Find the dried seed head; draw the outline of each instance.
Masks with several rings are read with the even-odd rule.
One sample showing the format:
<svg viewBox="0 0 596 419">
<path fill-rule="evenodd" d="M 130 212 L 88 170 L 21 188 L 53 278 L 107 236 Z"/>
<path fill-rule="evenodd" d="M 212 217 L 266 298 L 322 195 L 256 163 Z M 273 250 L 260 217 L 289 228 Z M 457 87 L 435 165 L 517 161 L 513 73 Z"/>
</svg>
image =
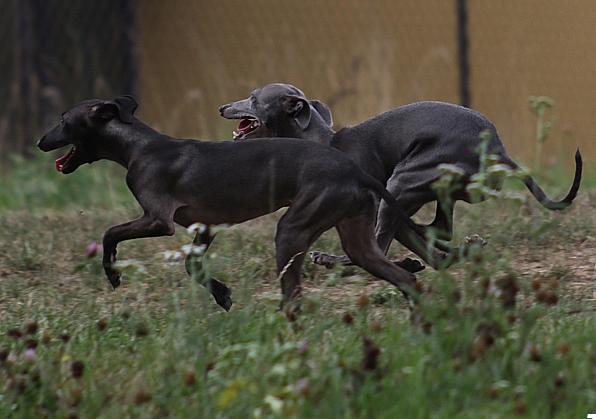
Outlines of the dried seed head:
<svg viewBox="0 0 596 419">
<path fill-rule="evenodd" d="M 362 308 L 368 306 L 370 302 L 370 301 L 367 295 L 363 294 L 361 294 L 357 297 L 357 301 L 356 302 L 357 306 Z"/>
<path fill-rule="evenodd" d="M 107 326 L 107 322 L 104 318 L 100 318 L 102 319 L 97 320 L 96 325 L 98 329 L 98 330 L 103 331 Z"/>
<path fill-rule="evenodd" d="M 564 374 L 561 372 L 559 372 L 555 378 L 554 383 L 556 387 L 562 387 L 565 383 Z"/>
<path fill-rule="evenodd" d="M 543 303 L 549 305 L 556 305 L 558 302 L 558 297 L 554 291 L 550 290 L 541 290 L 537 293 L 536 298 L 539 303 Z"/>
<path fill-rule="evenodd" d="M 193 371 L 188 371 L 184 376 L 184 384 L 187 386 L 193 386 L 196 382 L 196 373 Z"/>
<path fill-rule="evenodd" d="M 25 334 L 34 334 L 37 332 L 38 328 L 38 324 L 35 322 L 30 322 L 32 323 L 28 323 L 25 327 Z"/>
<path fill-rule="evenodd" d="M 563 355 L 567 354 L 570 350 L 570 344 L 565 341 L 563 341 L 559 343 L 557 349 L 557 354 Z"/>
<path fill-rule="evenodd" d="M 83 376 L 84 368 L 84 363 L 81 361 L 73 361 L 71 365 L 71 374 L 73 378 L 80 378 Z"/>
<path fill-rule="evenodd" d="M 294 322 L 297 320 L 297 316 L 295 311 L 290 309 L 289 309 L 285 311 L 286 319 L 290 322 Z"/>
<path fill-rule="evenodd" d="M 214 369 L 217 362 L 211 361 L 207 363 L 206 368 L 206 373 Z"/>
<path fill-rule="evenodd" d="M 525 413 L 527 409 L 526 404 L 521 401 L 518 400 L 515 404 L 513 408 L 513 412 L 516 414 L 521 414 Z"/>
<path fill-rule="evenodd" d="M 457 289 L 454 289 L 452 293 L 453 301 L 457 302 L 461 301 L 462 295 L 461 290 Z"/>
<path fill-rule="evenodd" d="M 531 285 L 531 286 L 534 291 L 538 291 L 541 287 L 542 284 L 540 279 L 536 278 L 532 280 Z"/>
<path fill-rule="evenodd" d="M 541 362 L 542 358 L 542 357 L 538 348 L 535 344 L 529 342 L 526 346 L 525 351 L 528 355 L 530 360 L 536 362 Z"/>
<path fill-rule="evenodd" d="M 135 331 L 136 335 L 140 337 L 143 337 L 148 336 L 149 332 L 149 330 L 146 324 L 142 323 L 138 323 L 136 326 Z"/>
<path fill-rule="evenodd" d="M 141 389 L 136 392 L 136 393 L 134 397 L 134 403 L 138 405 L 151 401 L 152 397 L 150 393 L 146 390 L 145 389 Z"/>
<path fill-rule="evenodd" d="M 507 276 L 500 278 L 496 281 L 496 285 L 500 293 L 499 298 L 501 301 L 504 308 L 510 308 L 515 307 L 516 301 L 516 296 L 519 291 L 519 288 L 515 277 L 511 275 L 507 275 Z"/>
<path fill-rule="evenodd" d="M 19 339 L 23 336 L 22 335 L 21 331 L 15 328 L 12 328 L 7 331 L 7 336 L 15 339 Z"/>
<path fill-rule="evenodd" d="M 373 370 L 377 369 L 378 363 L 378 358 L 381 352 L 380 348 L 373 343 L 370 339 L 364 337 L 363 344 L 364 353 L 363 364 L 363 370 Z"/>
<path fill-rule="evenodd" d="M 343 316 L 342 317 L 342 321 L 346 324 L 352 324 L 354 319 L 350 312 L 344 312 Z"/>
</svg>

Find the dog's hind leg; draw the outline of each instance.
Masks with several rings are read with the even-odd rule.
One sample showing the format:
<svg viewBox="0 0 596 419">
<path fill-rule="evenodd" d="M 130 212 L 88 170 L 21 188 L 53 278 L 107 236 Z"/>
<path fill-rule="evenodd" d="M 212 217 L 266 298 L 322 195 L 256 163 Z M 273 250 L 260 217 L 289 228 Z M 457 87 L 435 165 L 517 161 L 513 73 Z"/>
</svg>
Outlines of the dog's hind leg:
<svg viewBox="0 0 596 419">
<path fill-rule="evenodd" d="M 206 287 L 208 291 L 212 294 L 217 304 L 228 312 L 233 303 L 231 297 L 231 290 L 223 283 L 213 278 L 207 277 L 207 272 L 203 267 L 202 256 L 195 255 L 191 252 L 185 259 L 185 265 L 187 273 L 195 280 L 202 285 Z M 193 241 L 193 246 L 204 246 L 203 253 L 204 254 L 213 241 L 215 235 L 210 230 L 208 226 L 197 232 Z"/>
<path fill-rule="evenodd" d="M 422 227 L 426 229 L 430 228 L 434 228 L 434 233 L 438 239 L 449 241 L 453 240 L 453 220 L 454 206 L 455 202 L 447 203 L 442 203 L 437 201 L 434 220 L 428 225 Z"/>
<path fill-rule="evenodd" d="M 416 279 L 413 274 L 397 266 L 388 259 L 378 245 L 375 237 L 373 233 L 374 221 L 374 212 L 362 214 L 354 217 L 349 217 L 341 221 L 336 227 L 340 237 L 343 249 L 353 262 L 371 274 L 378 278 L 388 281 L 402 291 L 407 299 L 413 297 L 417 298 L 416 283 Z"/>
<path fill-rule="evenodd" d="M 282 307 L 290 303 L 295 303 L 297 309 L 299 308 L 302 295 L 302 291 L 300 278 L 301 268 L 307 251 L 310 246 L 320 235 L 310 233 L 300 228 L 285 223 L 284 216 L 279 222 L 275 239 L 276 247 L 276 251 L 277 273 L 280 280 L 283 298 Z"/>
<path fill-rule="evenodd" d="M 302 263 L 309 248 L 321 235 L 339 222 L 343 213 L 343 208 L 336 203 L 342 201 L 325 193 L 320 193 L 319 197 L 310 197 L 306 199 L 296 200 L 280 220 L 278 224 L 275 238 L 276 248 L 277 274 L 280 278 L 283 297 L 282 306 L 295 301 L 296 308 L 299 308 L 302 290 L 301 289 L 300 275 Z M 325 195 L 327 199 L 319 199 Z"/>
</svg>

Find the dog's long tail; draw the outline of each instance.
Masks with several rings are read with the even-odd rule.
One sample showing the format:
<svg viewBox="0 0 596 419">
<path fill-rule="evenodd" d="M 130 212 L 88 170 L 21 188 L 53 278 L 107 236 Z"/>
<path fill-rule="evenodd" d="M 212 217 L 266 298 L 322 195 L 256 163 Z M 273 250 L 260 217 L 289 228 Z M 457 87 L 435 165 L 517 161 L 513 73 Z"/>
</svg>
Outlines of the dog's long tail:
<svg viewBox="0 0 596 419">
<path fill-rule="evenodd" d="M 548 198 L 543 190 L 530 175 L 524 176 L 523 181 L 524 183 L 531 193 L 538 201 L 541 205 L 550 210 L 561 210 L 567 208 L 575 198 L 580 187 L 583 163 L 580 151 L 577 149 L 575 156 L 575 173 L 573 183 L 567 195 L 561 201 L 553 201 Z M 513 162 L 514 168 L 518 168 L 519 166 Z"/>
</svg>

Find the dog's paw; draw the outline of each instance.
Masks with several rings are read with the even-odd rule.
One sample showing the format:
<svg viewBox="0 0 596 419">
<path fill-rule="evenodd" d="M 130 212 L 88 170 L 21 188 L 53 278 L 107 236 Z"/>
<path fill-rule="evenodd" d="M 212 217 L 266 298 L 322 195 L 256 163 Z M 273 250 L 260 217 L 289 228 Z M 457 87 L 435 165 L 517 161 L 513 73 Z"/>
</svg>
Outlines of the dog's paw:
<svg viewBox="0 0 596 419">
<path fill-rule="evenodd" d="M 425 269 L 425 267 L 419 260 L 410 258 L 404 258 L 403 260 L 393 261 L 391 262 L 393 263 L 397 266 L 411 273 L 415 273 L 421 271 Z"/>
<path fill-rule="evenodd" d="M 115 271 L 114 272 L 112 269 L 110 273 L 106 272 L 107 274 L 108 280 L 113 288 L 114 290 L 122 284 L 121 274 Z"/>
<path fill-rule="evenodd" d="M 229 311 L 233 303 L 231 296 L 231 289 L 229 288 L 223 283 L 212 278 L 210 284 L 212 294 L 217 304 L 227 311 Z"/>
<path fill-rule="evenodd" d="M 487 244 L 487 242 L 483 238 L 476 234 L 470 236 L 466 236 L 463 240 L 463 244 L 468 245 L 479 245 L 483 246 Z"/>
<path fill-rule="evenodd" d="M 223 308 L 225 310 L 229 312 L 230 309 L 233 304 L 231 297 L 230 298 L 231 293 L 227 295 L 216 294 L 212 294 L 217 304 Z"/>
<path fill-rule="evenodd" d="M 325 267 L 328 269 L 332 269 L 336 264 L 340 264 L 346 266 L 352 263 L 348 256 L 338 256 L 329 254 L 324 252 L 316 251 L 311 251 L 310 253 L 311 259 L 314 263 Z"/>
</svg>

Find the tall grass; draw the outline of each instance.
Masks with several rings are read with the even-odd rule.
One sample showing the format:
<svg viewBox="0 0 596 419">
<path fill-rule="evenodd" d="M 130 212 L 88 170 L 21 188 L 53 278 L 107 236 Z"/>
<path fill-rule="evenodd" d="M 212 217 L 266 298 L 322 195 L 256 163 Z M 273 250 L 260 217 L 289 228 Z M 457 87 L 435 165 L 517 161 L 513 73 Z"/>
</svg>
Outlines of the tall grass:
<svg viewBox="0 0 596 419">
<path fill-rule="evenodd" d="M 99 241 L 105 228 L 140 215 L 140 210 L 125 187 L 123 171 L 106 162 L 82 167 L 67 177 L 56 172 L 46 155 L 30 161 L 15 159 L 1 170 L 0 209 L 0 417 L 141 418 L 478 418 L 572 418 L 596 412 L 596 319 L 594 315 L 593 260 L 596 232 L 595 193 L 585 189 L 571 209 L 563 213 L 547 212 L 532 200 L 498 199 L 472 206 L 458 204 L 454 222 L 458 239 L 466 233 L 479 233 L 490 242 L 486 247 L 472 249 L 468 258 L 447 271 L 424 270 L 418 277 L 424 291 L 420 306 L 410 311 L 399 293 L 353 267 L 326 270 L 306 262 L 304 268 L 305 299 L 302 312 L 296 316 L 277 311 L 277 301 L 270 296 L 280 291 L 275 276 L 273 239 L 278 213 L 220 233 L 206 256 L 211 274 L 232 287 L 234 303 L 229 314 L 220 310 L 206 290 L 186 276 L 183 262 L 160 258 L 164 251 L 179 249 L 193 239 L 183 228 L 172 237 L 125 242 L 119 246 L 119 260 L 137 260 L 145 269 L 126 271 L 123 286 L 112 292 L 105 279 L 97 256 L 87 257 L 84 250 L 91 241 Z M 326 233 L 314 248 L 341 252 L 335 232 Z M 407 253 L 396 245 L 391 256 L 402 257 Z"/>
<path fill-rule="evenodd" d="M 26 159 L 18 155 L 13 155 L 6 161 L 0 160 L 0 209 L 23 209 L 34 210 L 38 208 L 64 208 L 75 205 L 94 206 L 106 208 L 111 208 L 128 203 L 134 200 L 124 181 L 125 170 L 109 162 L 100 162 L 79 168 L 74 176 L 64 175 L 55 170 L 53 155 L 55 159 L 58 155 L 37 152 L 32 159 Z"/>
<path fill-rule="evenodd" d="M 309 269 L 302 312 L 296 317 L 277 311 L 264 292 L 277 292 L 270 261 L 254 257 L 270 257 L 274 218 L 220 234 L 211 250 L 229 261 L 227 266 L 210 267 L 219 279 L 219 269 L 226 270 L 235 302 L 230 313 L 221 311 L 202 287 L 186 277 L 182 263 L 171 263 L 155 256 L 164 249 L 174 249 L 192 238 L 182 230 L 173 238 L 122 245 L 120 257 L 141 260 L 147 272 L 126 272 L 122 288 L 110 292 L 102 272 L 89 267 L 73 274 L 71 269 L 85 258 L 84 247 L 113 216 L 101 211 L 81 215 L 87 223 L 71 224 L 78 211 L 70 210 L 60 216 L 50 211 L 19 222 L 19 215 L 4 214 L 2 228 L 13 237 L 11 256 L 0 257 L 0 313 L 0 417 L 24 418 L 43 417 L 112 418 L 116 417 L 245 418 L 362 418 L 583 417 L 595 406 L 596 348 L 596 319 L 590 311 L 569 314 L 561 280 L 543 278 L 527 283 L 512 264 L 512 248 L 474 248 L 469 260 L 452 271 L 427 272 L 419 277 L 425 291 L 421 306 L 410 313 L 401 296 L 387 285 L 352 280 L 353 271 Z M 35 263 L 23 263 L 19 251 L 29 243 Z M 267 244 L 256 250 L 246 245 L 254 241 Z M 342 280 L 324 284 L 332 273 Z M 124 218 L 128 215 L 116 211 L 114 216 Z M 70 225 L 69 235 L 60 234 Z"/>
</svg>

